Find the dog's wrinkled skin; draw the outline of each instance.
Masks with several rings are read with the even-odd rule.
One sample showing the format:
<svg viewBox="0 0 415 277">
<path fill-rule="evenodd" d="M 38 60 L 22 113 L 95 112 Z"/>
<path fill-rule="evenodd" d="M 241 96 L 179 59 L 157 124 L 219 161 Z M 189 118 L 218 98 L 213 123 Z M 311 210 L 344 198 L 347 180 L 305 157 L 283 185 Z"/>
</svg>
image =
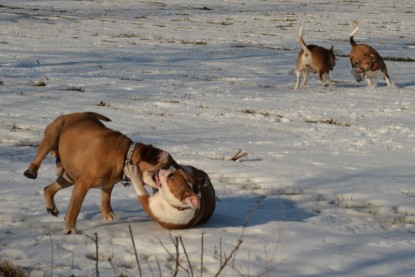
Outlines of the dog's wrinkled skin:
<svg viewBox="0 0 415 277">
<path fill-rule="evenodd" d="M 358 83 L 364 79 L 366 79 L 368 86 L 373 86 L 375 85 L 371 79 L 378 76 L 384 78 L 388 86 L 392 86 L 393 85 L 388 74 L 387 68 L 385 63 L 383 59 L 376 50 L 372 47 L 368 45 L 364 44 L 357 44 L 354 40 L 354 36 L 359 28 L 358 26 L 350 35 L 349 40 L 352 47 L 351 51 L 349 56 L 352 67 L 352 74 Z"/>
<path fill-rule="evenodd" d="M 165 170 L 161 170 L 157 173 L 155 182 L 158 190 L 153 196 L 149 196 L 143 185 L 139 174 L 135 166 L 131 165 L 126 165 L 125 170 L 126 175 L 130 178 L 138 196 L 139 200 L 147 214 L 163 227 L 167 229 L 180 229 L 192 227 L 196 225 L 205 223 L 210 218 L 214 211 L 216 201 L 215 192 L 208 176 L 205 172 L 190 166 L 182 166 L 178 169 L 171 167 Z"/>
<path fill-rule="evenodd" d="M 111 220 L 115 217 L 110 203 L 111 193 L 115 184 L 121 180 L 125 159 L 132 140 L 122 134 L 106 127 L 101 121 L 111 121 L 98 113 L 87 112 L 61 115 L 46 127 L 43 139 L 40 144 L 35 158 L 24 173 L 26 177 L 35 179 L 42 161 L 49 152 L 56 152 L 61 161 L 61 165 L 64 169 L 56 181 L 45 188 L 44 195 L 47 210 L 54 215 L 59 215 L 53 197 L 59 190 L 74 185 L 65 221 L 64 234 L 76 234 L 76 220 L 87 192 L 91 188 L 101 188 L 101 211 L 103 220 Z M 154 172 L 162 168 L 168 160 L 168 153 L 152 146 L 137 143 L 132 156 L 132 163 L 136 165 L 140 172 Z"/>
<path fill-rule="evenodd" d="M 319 80 L 326 86 L 331 85 L 331 81 L 329 76 L 329 72 L 333 69 L 336 64 L 336 60 L 333 48 L 333 45 L 330 50 L 316 45 L 308 45 L 304 42 L 302 34 L 302 27 L 301 27 L 298 34 L 299 40 L 300 45 L 302 49 L 298 55 L 297 64 L 297 68 L 296 73 L 297 79 L 295 88 L 296 90 L 300 88 L 300 85 L 302 73 L 304 73 L 304 85 L 306 85 L 308 81 L 308 77 L 310 72 L 317 73 Z"/>
</svg>

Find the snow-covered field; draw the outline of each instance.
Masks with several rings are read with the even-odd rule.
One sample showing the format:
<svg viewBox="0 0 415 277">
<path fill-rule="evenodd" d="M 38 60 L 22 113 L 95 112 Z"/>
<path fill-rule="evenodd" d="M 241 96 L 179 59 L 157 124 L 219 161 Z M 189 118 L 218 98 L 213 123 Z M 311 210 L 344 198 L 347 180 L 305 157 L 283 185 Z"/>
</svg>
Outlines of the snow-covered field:
<svg viewBox="0 0 415 277">
<path fill-rule="evenodd" d="M 170 232 L 172 237 L 181 237 L 196 276 L 214 276 L 241 238 L 243 243 L 222 272 L 220 276 L 414 276 L 415 257 L 415 62 L 415 1 L 409 0 L 260 1 L 215 0 L 202 2 L 187 0 L 157 1 L 26 1 L 2 0 L 0 4 L 0 200 L 0 259 L 9 261 L 35 276 L 96 276 L 95 243 L 91 238 L 98 236 L 100 276 L 140 276 L 129 231 L 131 227 L 143 276 L 169 276 L 176 264 L 167 251 L 174 255 L 175 251 L 169 232 L 150 220 L 139 204 L 133 189 L 117 185 L 114 190 L 112 203 L 118 217 L 115 222 L 102 222 L 100 216 L 100 190 L 90 190 L 77 221 L 78 235 L 61 235 L 71 189 L 61 191 L 55 196 L 61 216 L 55 218 L 45 212 L 42 188 L 54 180 L 54 158 L 47 157 L 36 180 L 29 180 L 22 174 L 34 156 L 45 126 L 59 115 L 76 111 L 96 111 L 113 119 L 108 126 L 124 133 L 136 141 L 152 144 L 170 152 L 177 161 L 203 169 L 210 175 L 220 200 L 213 216 L 207 224 L 194 229 Z M 297 35 L 300 26 L 304 26 L 304 41 L 329 48 L 334 45 L 338 65 L 331 74 L 335 86 L 325 88 L 312 75 L 308 86 L 294 92 L 296 58 L 299 50 Z M 373 45 L 386 60 L 390 75 L 396 86 L 389 89 L 383 80 L 377 78 L 378 86 L 374 88 L 355 82 L 350 72 L 348 33 L 360 25 L 355 41 Z M 239 162 L 225 160 L 239 148 L 249 154 Z M 188 267 L 185 255 L 180 247 L 181 264 Z M 178 276 L 189 276 L 181 269 Z"/>
</svg>

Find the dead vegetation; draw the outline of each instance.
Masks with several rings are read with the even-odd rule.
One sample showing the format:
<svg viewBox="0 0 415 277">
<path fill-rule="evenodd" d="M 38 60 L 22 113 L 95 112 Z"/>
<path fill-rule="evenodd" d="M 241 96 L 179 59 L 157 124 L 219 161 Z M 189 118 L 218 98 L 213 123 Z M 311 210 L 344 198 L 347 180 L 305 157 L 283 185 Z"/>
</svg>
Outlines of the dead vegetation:
<svg viewBox="0 0 415 277">
<path fill-rule="evenodd" d="M 246 157 L 248 154 L 247 152 L 243 152 L 242 149 L 237 149 L 237 150 L 231 157 L 227 158 L 225 158 L 225 160 L 236 161 L 241 159 L 242 158 Z"/>
<path fill-rule="evenodd" d="M 313 124 L 322 124 L 335 125 L 349 127 L 351 126 L 351 123 L 348 123 L 336 121 L 331 118 L 331 119 L 312 120 L 306 120 L 306 123 Z"/>
<path fill-rule="evenodd" d="M 8 261 L 0 259 L 0 276 L 9 277 L 25 277 L 27 276 L 23 270 L 15 266 Z"/>
<path fill-rule="evenodd" d="M 215 246 L 214 254 L 213 258 L 217 261 L 217 269 L 207 275 L 207 270 L 204 264 L 206 259 L 205 238 L 205 233 L 202 232 L 200 238 L 200 256 L 193 259 L 190 258 L 185 242 L 181 236 L 175 236 L 169 233 L 170 244 L 167 244 L 159 238 L 159 243 L 167 254 L 167 272 L 163 271 L 157 256 L 155 256 L 154 264 L 149 263 L 147 258 L 143 261 L 140 260 L 136 247 L 134 236 L 130 225 L 128 226 L 134 255 L 136 263 L 137 272 L 132 275 L 128 275 L 124 272 L 125 268 L 118 268 L 113 263 L 112 258 L 103 259 L 100 247 L 99 235 L 95 232 L 93 236 L 85 235 L 95 246 L 95 251 L 90 257 L 94 262 L 95 270 L 93 276 L 103 276 L 100 273 L 100 263 L 105 262 L 109 262 L 114 272 L 114 277 L 145 276 L 142 270 L 143 265 L 149 268 L 152 276 L 187 276 L 191 277 L 196 276 L 221 276 L 225 269 L 229 269 L 239 276 L 269 276 L 270 267 L 275 261 L 280 242 L 281 230 L 277 231 L 275 244 L 273 249 L 269 254 L 267 251 L 268 246 L 264 246 L 264 255 L 262 258 L 264 263 L 264 267 L 260 274 L 246 274 L 244 265 L 238 262 L 237 256 L 241 249 L 248 222 L 253 212 L 260 204 L 262 200 L 258 200 L 248 211 L 244 220 L 241 232 L 235 243 L 230 249 L 226 251 L 223 245 L 222 238 L 219 238 L 219 245 Z M 0 277 L 23 277 L 30 276 L 30 267 L 25 271 L 15 266 L 11 263 L 0 259 Z M 54 262 L 53 240 L 50 231 L 48 230 L 51 247 L 51 263 L 50 270 L 45 269 L 44 276 L 61 276 L 57 273 L 53 271 L 55 267 Z M 248 255 L 248 264 L 250 261 L 250 256 Z M 211 260 L 212 256 L 207 259 Z"/>
</svg>

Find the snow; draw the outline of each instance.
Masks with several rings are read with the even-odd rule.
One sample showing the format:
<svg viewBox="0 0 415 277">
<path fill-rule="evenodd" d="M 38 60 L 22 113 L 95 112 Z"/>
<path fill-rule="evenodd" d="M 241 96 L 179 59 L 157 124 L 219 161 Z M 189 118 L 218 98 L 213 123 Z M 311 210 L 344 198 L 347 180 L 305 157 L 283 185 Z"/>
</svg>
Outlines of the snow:
<svg viewBox="0 0 415 277">
<path fill-rule="evenodd" d="M 130 225 L 144 276 L 159 275 L 157 261 L 164 276 L 174 271 L 174 261 L 167 252 L 176 253 L 170 236 L 182 238 L 195 275 L 200 276 L 201 242 L 203 234 L 203 276 L 214 276 L 223 261 L 242 238 L 239 250 L 219 276 L 413 276 L 415 248 L 415 177 L 414 170 L 415 140 L 414 21 L 415 3 L 409 0 L 399 1 L 259 1 L 214 0 L 204 3 L 187 0 L 157 1 L 21 1 L 3 0 L 0 6 L 0 97 L 0 258 L 24 269 L 33 276 L 96 276 L 95 232 L 99 238 L 99 276 L 139 275 L 129 231 Z M 89 191 L 77 221 L 78 235 L 62 235 L 64 220 L 71 189 L 62 190 L 55 197 L 60 214 L 57 219 L 46 213 L 43 201 L 43 187 L 54 181 L 54 159 L 50 156 L 44 161 L 37 180 L 29 180 L 22 174 L 32 160 L 46 125 L 59 115 L 76 111 L 96 111 L 112 119 L 108 126 L 124 133 L 136 141 L 152 144 L 170 152 L 177 161 L 203 169 L 211 178 L 219 198 L 216 211 L 208 223 L 193 229 L 170 232 L 161 228 L 144 213 L 132 188 L 114 187 L 112 203 L 118 218 L 112 222 L 100 221 L 100 190 Z M 333 44 L 338 62 L 331 74 L 335 86 L 323 87 L 312 74 L 308 85 L 295 92 L 295 61 L 300 48 L 296 39 L 300 26 L 304 26 L 304 41 L 328 48 Z M 361 26 L 354 39 L 358 42 L 372 45 L 384 56 L 394 87 L 389 89 L 383 79 L 376 79 L 378 87 L 368 88 L 365 83 L 356 83 L 350 73 L 348 35 L 356 26 Z M 239 148 L 248 153 L 247 157 L 237 162 L 226 160 Z M 182 265 L 188 266 L 181 248 Z M 182 269 L 178 276 L 188 276 Z M 47 86 L 34 86 L 42 82 Z"/>
</svg>

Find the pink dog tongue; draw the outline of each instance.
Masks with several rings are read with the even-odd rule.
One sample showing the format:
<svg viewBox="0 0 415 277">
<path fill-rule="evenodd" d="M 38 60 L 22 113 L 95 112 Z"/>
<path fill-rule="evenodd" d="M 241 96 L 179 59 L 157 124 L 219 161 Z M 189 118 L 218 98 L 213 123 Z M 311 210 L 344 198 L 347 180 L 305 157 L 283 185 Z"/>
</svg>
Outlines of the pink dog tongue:
<svg viewBox="0 0 415 277">
<path fill-rule="evenodd" d="M 363 68 L 359 67 L 356 67 L 355 70 L 357 73 L 362 73 L 364 71 Z"/>
</svg>

